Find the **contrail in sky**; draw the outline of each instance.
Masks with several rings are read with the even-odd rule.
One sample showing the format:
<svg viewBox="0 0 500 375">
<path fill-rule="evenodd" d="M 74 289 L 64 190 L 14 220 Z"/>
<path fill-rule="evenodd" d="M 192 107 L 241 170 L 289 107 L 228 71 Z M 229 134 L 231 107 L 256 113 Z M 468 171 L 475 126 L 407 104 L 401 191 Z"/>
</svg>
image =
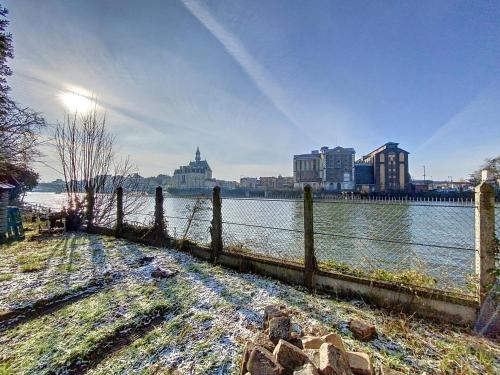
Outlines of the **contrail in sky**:
<svg viewBox="0 0 500 375">
<path fill-rule="evenodd" d="M 226 50 L 243 69 L 263 94 L 286 119 L 296 128 L 308 136 L 306 132 L 301 128 L 293 118 L 286 104 L 287 100 L 284 92 L 259 63 L 247 50 L 238 38 L 229 32 L 213 17 L 208 9 L 203 5 L 194 0 L 181 0 L 184 5 L 194 17 L 208 29 L 219 42 L 223 45 Z"/>
</svg>

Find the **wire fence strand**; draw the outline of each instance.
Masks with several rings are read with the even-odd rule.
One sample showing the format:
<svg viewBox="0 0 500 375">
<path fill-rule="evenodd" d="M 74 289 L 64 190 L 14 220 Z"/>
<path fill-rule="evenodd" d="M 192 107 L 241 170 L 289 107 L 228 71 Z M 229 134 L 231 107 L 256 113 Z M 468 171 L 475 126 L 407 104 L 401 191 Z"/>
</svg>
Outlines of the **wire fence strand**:
<svg viewBox="0 0 500 375">
<path fill-rule="evenodd" d="M 315 255 L 320 269 L 340 272 L 373 279 L 448 291 L 465 295 L 475 295 L 477 284 L 475 273 L 475 205 L 470 201 L 445 202 L 437 201 L 377 200 L 321 199 L 313 202 L 314 242 Z M 304 203 L 302 199 L 228 198 L 222 197 L 222 237 L 224 251 L 262 255 L 284 261 L 304 263 Z M 210 231 L 213 207 L 211 199 L 206 197 L 191 198 L 168 196 L 164 202 L 166 223 L 169 236 L 178 240 L 187 240 L 210 247 L 211 239 Z M 144 208 L 144 213 L 126 219 L 146 225 L 154 220 L 152 206 Z M 496 205 L 496 235 L 500 234 L 500 205 Z"/>
</svg>

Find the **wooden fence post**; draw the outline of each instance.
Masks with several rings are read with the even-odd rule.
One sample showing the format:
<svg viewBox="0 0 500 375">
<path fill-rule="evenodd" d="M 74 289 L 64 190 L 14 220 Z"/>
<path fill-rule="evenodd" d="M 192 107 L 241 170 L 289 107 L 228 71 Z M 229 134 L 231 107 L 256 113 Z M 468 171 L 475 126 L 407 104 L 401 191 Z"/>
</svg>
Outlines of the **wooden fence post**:
<svg viewBox="0 0 500 375">
<path fill-rule="evenodd" d="M 213 216 L 210 229 L 211 235 L 211 251 L 212 249 L 211 259 L 214 263 L 217 262 L 218 256 L 223 250 L 222 233 L 222 221 L 221 202 L 221 198 L 220 187 L 216 186 L 213 190 Z"/>
<path fill-rule="evenodd" d="M 304 188 L 304 232 L 305 260 L 304 283 L 308 289 L 314 289 L 315 285 L 314 275 L 316 270 L 316 260 L 314 250 L 314 238 L 313 215 L 313 202 L 312 189 L 310 185 L 306 185 Z"/>
<path fill-rule="evenodd" d="M 115 235 L 118 237 L 122 235 L 123 229 L 124 216 L 123 203 L 123 189 L 120 185 L 116 190 L 117 208 L 116 216 L 116 220 Z"/>
<path fill-rule="evenodd" d="M 165 235 L 166 230 L 165 226 L 164 209 L 163 210 L 164 199 L 161 186 L 158 186 L 155 191 L 155 201 L 154 222 L 154 226 L 153 230 L 154 234 L 154 240 L 158 243 L 164 242 L 167 238 L 166 233 Z"/>
<path fill-rule="evenodd" d="M 495 268 L 496 239 L 495 238 L 495 192 L 493 186 L 487 182 L 483 182 L 475 188 L 475 259 L 476 275 L 478 276 L 479 284 L 478 290 L 480 303 L 483 302 L 489 289 L 495 282 L 495 276 L 493 272 Z"/>
</svg>

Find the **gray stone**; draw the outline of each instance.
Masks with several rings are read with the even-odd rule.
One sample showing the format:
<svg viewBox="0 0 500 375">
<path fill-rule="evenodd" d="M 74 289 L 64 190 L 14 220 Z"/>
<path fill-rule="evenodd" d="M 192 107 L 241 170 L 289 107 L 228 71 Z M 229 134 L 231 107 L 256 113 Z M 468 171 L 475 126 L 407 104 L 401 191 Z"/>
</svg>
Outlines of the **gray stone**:
<svg viewBox="0 0 500 375">
<path fill-rule="evenodd" d="M 287 341 L 290 339 L 290 317 L 278 317 L 270 319 L 269 324 L 269 339 L 276 345 L 280 339 Z"/>
<path fill-rule="evenodd" d="M 319 370 L 322 375 L 352 375 L 352 372 L 350 368 L 348 359 L 345 352 L 331 344 L 327 343 L 323 343 L 319 349 L 320 359 L 320 363 Z"/>
<path fill-rule="evenodd" d="M 247 370 L 253 375 L 284 375 L 284 369 L 277 361 L 273 355 L 269 351 L 264 348 L 260 347 L 254 347 L 252 351 L 248 360 L 247 366 Z"/>
<path fill-rule="evenodd" d="M 304 336 L 303 335 L 303 331 L 301 326 L 297 323 L 292 323 L 291 326 L 291 332 L 296 334 L 300 337 Z"/>
</svg>

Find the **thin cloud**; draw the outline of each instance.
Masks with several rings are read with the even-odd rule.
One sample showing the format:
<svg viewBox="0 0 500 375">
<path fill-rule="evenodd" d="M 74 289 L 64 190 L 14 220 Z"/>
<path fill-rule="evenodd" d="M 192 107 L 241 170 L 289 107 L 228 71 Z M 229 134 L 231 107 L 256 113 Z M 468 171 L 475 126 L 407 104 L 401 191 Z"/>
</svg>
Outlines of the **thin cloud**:
<svg viewBox="0 0 500 375">
<path fill-rule="evenodd" d="M 194 17 L 222 44 L 225 49 L 243 69 L 263 94 L 286 119 L 297 129 L 303 133 L 309 138 L 309 136 L 297 123 L 294 119 L 288 107 L 285 93 L 275 81 L 249 52 L 237 37 L 226 30 L 223 25 L 214 18 L 206 7 L 193 0 L 180 0 L 183 4 Z"/>
<path fill-rule="evenodd" d="M 139 123 L 159 132 L 165 134 L 170 134 L 170 131 L 174 130 L 196 134 L 202 134 L 207 135 L 208 133 L 202 130 L 193 128 L 193 127 L 182 125 L 178 125 L 160 118 L 148 115 L 120 106 L 116 105 L 98 98 L 99 104 L 108 111 L 114 112 L 129 119 Z M 57 92 L 61 92 L 68 91 L 61 85 L 52 83 L 41 78 L 32 76 L 32 75 L 20 72 L 15 74 L 26 80 L 43 86 Z M 95 99 L 92 95 L 88 96 L 84 94 L 78 94 L 91 100 Z"/>
<path fill-rule="evenodd" d="M 430 147 L 438 144 L 443 141 L 446 137 L 450 138 L 455 134 L 459 135 L 463 134 L 464 129 L 472 127 L 479 129 L 486 129 L 490 123 L 492 124 L 495 122 L 494 117 L 488 114 L 494 113 L 498 113 L 498 99 L 490 94 L 483 93 L 478 95 L 466 104 L 461 110 L 456 113 L 445 123 L 436 129 L 427 140 L 420 144 L 414 152 L 416 153 L 424 151 Z"/>
</svg>

